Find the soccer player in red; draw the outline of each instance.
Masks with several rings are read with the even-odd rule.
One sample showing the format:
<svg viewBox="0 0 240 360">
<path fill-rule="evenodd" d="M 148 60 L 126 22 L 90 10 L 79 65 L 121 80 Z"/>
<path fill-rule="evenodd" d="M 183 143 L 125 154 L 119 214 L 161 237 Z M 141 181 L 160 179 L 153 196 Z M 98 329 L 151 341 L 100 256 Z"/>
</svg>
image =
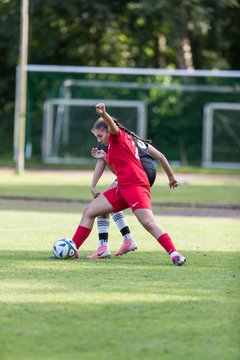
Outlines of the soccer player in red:
<svg viewBox="0 0 240 360">
<path fill-rule="evenodd" d="M 99 259 L 108 258 L 112 255 L 108 245 L 108 236 L 110 221 L 110 217 L 108 213 L 97 217 L 98 237 L 98 249 L 87 258 L 92 259 Z M 124 215 L 123 211 L 111 213 L 112 218 L 120 231 L 123 239 L 122 246 L 115 252 L 115 256 L 126 254 L 130 251 L 135 251 L 138 246 L 132 235 L 125 216 Z M 156 168 L 149 150 L 149 144 L 141 140 L 137 137 L 132 137 L 138 149 L 139 157 L 144 170 L 146 172 L 150 186 L 152 186 L 156 178 Z M 94 198 L 96 198 L 100 194 L 96 187 L 96 186 L 104 171 L 107 165 L 106 158 L 106 154 L 109 148 L 100 142 L 97 148 L 92 150 L 94 153 L 97 149 L 102 151 L 97 152 L 97 158 L 98 160 L 94 170 L 91 186 L 91 191 Z M 117 179 L 116 179 L 108 188 L 117 186 Z M 153 150 L 153 152 L 155 157 L 157 156 Z M 154 147 L 150 147 L 157 151 Z M 178 183 L 174 178 L 176 184 Z"/>
<path fill-rule="evenodd" d="M 100 103 L 96 105 L 96 112 L 100 115 L 100 119 L 95 123 L 92 130 L 98 141 L 108 146 L 107 159 L 108 164 L 115 173 L 117 177 L 118 181 L 117 187 L 106 190 L 91 202 L 85 209 L 79 225 L 73 237 L 75 243 L 78 249 L 89 235 L 92 229 L 95 218 L 100 215 L 123 210 L 130 207 L 139 221 L 144 227 L 159 243 L 168 253 L 176 266 L 184 265 L 186 258 L 176 251 L 175 247 L 170 237 L 166 232 L 163 227 L 156 223 L 152 210 L 150 196 L 150 187 L 148 179 L 140 161 L 137 148 L 132 138 L 132 133 L 123 127 L 106 112 L 105 103 Z"/>
<path fill-rule="evenodd" d="M 165 156 L 159 151 L 151 145 L 150 146 L 149 140 L 140 139 L 135 133 L 132 137 L 137 147 L 140 160 L 143 168 L 147 175 L 150 186 L 151 187 L 155 181 L 156 177 L 156 169 L 153 159 L 157 160 L 164 170 L 169 180 L 169 187 L 173 189 L 177 189 L 178 183 L 174 176 L 171 168 Z M 98 237 L 98 247 L 96 251 L 87 258 L 92 259 L 110 258 L 111 254 L 108 244 L 108 236 L 110 221 L 109 213 L 97 217 Z M 111 213 L 113 219 L 121 233 L 123 240 L 122 246 L 115 252 L 114 256 L 119 256 L 135 250 L 137 249 L 137 244 L 132 235 L 125 217 L 123 211 Z M 91 150 L 97 153 L 97 157 L 98 161 L 95 167 L 92 180 L 91 189 L 94 198 L 99 196 L 100 192 L 97 190 L 96 186 L 106 167 L 106 155 L 108 148 L 100 142 L 97 148 Z M 117 178 L 109 187 L 113 187 L 117 186 Z M 95 151 L 97 150 L 103 150 L 101 151 Z"/>
</svg>

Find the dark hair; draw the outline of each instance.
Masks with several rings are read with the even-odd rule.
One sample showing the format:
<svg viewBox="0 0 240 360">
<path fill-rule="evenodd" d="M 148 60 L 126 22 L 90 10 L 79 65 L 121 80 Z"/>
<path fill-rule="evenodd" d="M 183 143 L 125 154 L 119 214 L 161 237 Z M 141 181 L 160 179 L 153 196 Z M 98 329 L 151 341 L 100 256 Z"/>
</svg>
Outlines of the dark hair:
<svg viewBox="0 0 240 360">
<path fill-rule="evenodd" d="M 93 133 L 96 130 L 103 130 L 108 131 L 108 126 L 106 122 L 101 118 L 99 118 L 93 125 L 93 126 L 91 130 Z"/>
<path fill-rule="evenodd" d="M 138 140 L 140 140 L 144 142 L 145 143 L 150 144 L 152 141 L 148 139 L 143 139 L 141 138 L 136 134 L 132 131 L 128 129 L 120 123 L 113 117 L 112 118 L 115 123 L 119 128 L 120 129 L 124 131 L 132 137 Z M 107 131 L 108 130 L 108 126 L 106 122 L 101 118 L 99 118 L 94 124 L 91 130 L 92 132 L 96 130 L 103 130 Z"/>
</svg>

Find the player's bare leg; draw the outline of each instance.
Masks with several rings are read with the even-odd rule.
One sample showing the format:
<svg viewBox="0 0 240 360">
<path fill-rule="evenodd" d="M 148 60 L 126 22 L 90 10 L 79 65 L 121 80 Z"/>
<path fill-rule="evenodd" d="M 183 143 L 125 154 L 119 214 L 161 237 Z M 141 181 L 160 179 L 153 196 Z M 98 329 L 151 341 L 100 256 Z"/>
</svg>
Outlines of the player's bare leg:
<svg viewBox="0 0 240 360">
<path fill-rule="evenodd" d="M 152 234 L 159 243 L 168 253 L 171 257 L 173 263 L 177 266 L 181 266 L 185 264 L 186 260 L 186 258 L 176 251 L 175 247 L 171 239 L 163 227 L 156 223 L 152 210 L 148 209 L 137 209 L 134 213 L 137 218 L 139 221 L 150 234 Z"/>
<path fill-rule="evenodd" d="M 82 217 L 79 225 L 72 239 L 75 243 L 77 247 L 78 248 L 79 248 L 89 235 L 92 229 L 94 222 L 95 218 L 100 215 L 109 213 L 113 211 L 112 205 L 109 202 L 104 195 L 101 194 L 95 199 L 84 209 Z"/>
</svg>

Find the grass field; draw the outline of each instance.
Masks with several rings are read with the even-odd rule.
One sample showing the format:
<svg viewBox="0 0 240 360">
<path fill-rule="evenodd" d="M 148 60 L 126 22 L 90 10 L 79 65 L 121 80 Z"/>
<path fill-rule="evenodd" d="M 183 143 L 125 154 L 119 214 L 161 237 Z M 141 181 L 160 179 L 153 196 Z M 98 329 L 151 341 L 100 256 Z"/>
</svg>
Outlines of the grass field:
<svg viewBox="0 0 240 360">
<path fill-rule="evenodd" d="M 0 196 L 35 196 L 45 197 L 89 200 L 92 199 L 89 186 L 91 180 L 92 172 L 86 171 L 29 171 L 20 176 L 16 175 L 11 169 L 6 171 L 0 171 Z M 202 202 L 240 204 L 240 175 L 208 175 L 200 174 L 197 176 L 190 176 L 187 174 L 175 174 L 180 184 L 176 192 L 169 189 L 166 175 L 162 171 L 158 176 L 154 186 L 152 188 L 152 200 L 156 202 Z M 107 187 L 115 178 L 113 174 L 109 172 L 105 172 L 99 183 L 99 190 L 101 191 Z"/>
<path fill-rule="evenodd" d="M 194 360 L 203 359 L 238 360 L 240 353 L 239 339 L 240 321 L 239 252 L 240 228 L 238 219 L 170 216 L 157 216 L 158 220 L 172 236 L 177 247 L 187 258 L 187 265 L 182 268 L 174 267 L 166 254 L 144 229 L 140 227 L 133 215 L 127 210 L 127 219 L 139 246 L 138 250 L 123 257 L 92 261 L 85 258 L 97 247 L 97 234 L 95 228 L 80 250 L 80 259 L 73 261 L 50 259 L 53 241 L 63 236 L 72 237 L 83 209 L 79 204 L 52 203 L 0 200 L 1 251 L 0 256 L 1 307 L 0 338 L 1 360 L 65 359 L 102 360 L 134 359 L 159 360 L 185 359 Z M 33 196 L 41 195 L 41 186 L 51 185 L 43 196 L 53 196 L 54 182 L 73 191 L 72 186 L 89 181 L 83 176 L 69 179 L 69 174 L 45 177 L 35 174 L 34 179 L 27 174 L 17 179 L 11 174 L 12 180 L 0 178 L 1 194 L 6 193 L 7 185 L 14 191 L 17 182 L 19 192 L 27 194 L 31 183 L 35 189 Z M 112 253 L 121 245 L 121 238 L 115 226 L 111 223 L 109 243 Z M 205 184 L 198 183 L 203 194 L 206 186 L 214 187 L 210 180 L 205 179 Z M 235 202 L 239 201 L 235 192 Z"/>
</svg>

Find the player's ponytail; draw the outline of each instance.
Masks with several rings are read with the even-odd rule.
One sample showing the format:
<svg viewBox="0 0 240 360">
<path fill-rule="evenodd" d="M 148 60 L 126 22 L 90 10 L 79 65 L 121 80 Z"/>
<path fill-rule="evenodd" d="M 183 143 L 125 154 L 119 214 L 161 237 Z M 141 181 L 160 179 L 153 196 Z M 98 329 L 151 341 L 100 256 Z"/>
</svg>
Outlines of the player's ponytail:
<svg viewBox="0 0 240 360">
<path fill-rule="evenodd" d="M 118 122 L 116 118 L 112 117 L 113 120 L 118 127 L 118 128 L 122 130 L 135 139 L 140 140 L 146 144 L 148 144 L 152 143 L 152 141 L 148 139 L 143 139 L 120 123 Z M 92 129 L 90 130 L 93 132 L 96 130 L 101 130 L 106 131 L 108 130 L 108 126 L 106 122 L 101 118 L 99 118 L 93 125 Z"/>
<path fill-rule="evenodd" d="M 152 143 L 152 140 L 148 139 L 143 139 L 136 134 L 132 131 L 125 127 L 125 126 L 118 122 L 116 118 L 112 117 L 112 118 L 115 123 L 120 129 L 124 131 L 132 137 L 138 140 L 140 140 L 145 143 L 148 144 Z"/>
</svg>

